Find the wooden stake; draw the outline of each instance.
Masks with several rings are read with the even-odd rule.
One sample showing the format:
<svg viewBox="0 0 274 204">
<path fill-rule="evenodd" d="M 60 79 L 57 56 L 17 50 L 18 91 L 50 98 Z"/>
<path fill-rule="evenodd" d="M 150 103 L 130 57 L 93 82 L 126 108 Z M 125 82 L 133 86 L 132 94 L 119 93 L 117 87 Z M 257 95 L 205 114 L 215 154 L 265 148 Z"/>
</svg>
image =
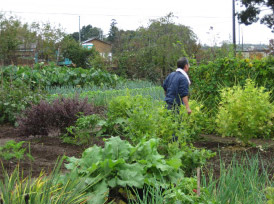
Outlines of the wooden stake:
<svg viewBox="0 0 274 204">
<path fill-rule="evenodd" d="M 197 195 L 200 196 L 200 167 L 198 167 L 197 170 Z"/>
</svg>

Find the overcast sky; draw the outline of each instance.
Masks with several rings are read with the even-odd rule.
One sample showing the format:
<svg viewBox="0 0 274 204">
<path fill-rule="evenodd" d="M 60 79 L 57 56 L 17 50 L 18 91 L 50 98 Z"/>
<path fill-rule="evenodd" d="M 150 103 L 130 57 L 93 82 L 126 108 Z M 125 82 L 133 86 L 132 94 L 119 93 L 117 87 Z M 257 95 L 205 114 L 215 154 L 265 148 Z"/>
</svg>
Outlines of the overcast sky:
<svg viewBox="0 0 274 204">
<path fill-rule="evenodd" d="M 199 42 L 210 45 L 224 41 L 232 41 L 232 0 L 141 0 L 77 0 L 0 0 L 0 11 L 11 11 L 25 22 L 31 22 L 35 21 L 42 22 L 49 22 L 56 25 L 60 24 L 65 29 L 68 34 L 79 30 L 79 15 L 81 27 L 89 24 L 103 29 L 105 36 L 108 32 L 110 27 L 111 19 L 116 19 L 118 28 L 126 30 L 135 30 L 141 26 L 147 26 L 150 19 L 156 19 L 164 16 L 171 12 L 178 17 L 173 20 L 178 24 L 182 24 L 188 26 L 194 31 L 198 38 Z M 250 43 L 257 44 L 261 43 L 268 44 L 270 39 L 274 38 L 274 34 L 265 26 L 257 23 L 250 26 L 245 26 L 236 24 L 236 41 L 239 42 L 239 33 L 241 40 L 243 35 L 244 43 Z M 239 5 L 236 5 L 236 10 L 241 9 Z M 209 29 L 213 26 L 213 30 Z M 269 10 L 264 11 L 269 13 Z"/>
</svg>

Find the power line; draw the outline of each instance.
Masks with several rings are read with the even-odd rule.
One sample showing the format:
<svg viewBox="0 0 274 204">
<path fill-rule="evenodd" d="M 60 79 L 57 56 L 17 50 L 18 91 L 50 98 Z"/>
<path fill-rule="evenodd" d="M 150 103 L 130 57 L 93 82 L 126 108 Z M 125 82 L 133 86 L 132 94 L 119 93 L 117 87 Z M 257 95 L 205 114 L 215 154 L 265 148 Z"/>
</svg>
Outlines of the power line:
<svg viewBox="0 0 274 204">
<path fill-rule="evenodd" d="M 4 12 L 16 13 L 27 14 L 31 14 L 48 15 L 66 15 L 77 16 L 81 15 L 94 16 L 107 16 L 114 17 L 112 16 L 130 17 L 137 17 L 141 16 L 146 17 L 162 17 L 164 16 L 141 15 L 129 14 L 131 15 L 125 14 L 104 14 L 96 13 L 98 14 L 90 13 L 61 13 L 43 12 L 35 12 L 17 11 L 13 11 L 9 10 L 11 11 L 1 11 Z M 211 18 L 215 19 L 224 18 L 231 18 L 229 17 L 211 16 L 187 16 L 177 15 L 177 17 L 190 18 Z"/>
</svg>

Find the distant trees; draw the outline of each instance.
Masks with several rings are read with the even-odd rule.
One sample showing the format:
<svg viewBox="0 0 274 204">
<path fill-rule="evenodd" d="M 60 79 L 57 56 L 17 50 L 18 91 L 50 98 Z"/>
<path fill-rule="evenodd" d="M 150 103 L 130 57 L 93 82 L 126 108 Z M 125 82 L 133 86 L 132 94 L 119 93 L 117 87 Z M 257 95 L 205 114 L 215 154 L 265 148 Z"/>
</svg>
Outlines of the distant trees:
<svg viewBox="0 0 274 204">
<path fill-rule="evenodd" d="M 114 43 L 116 39 L 117 35 L 119 31 L 119 30 L 116 26 L 117 23 L 115 19 L 112 19 L 109 32 L 108 34 L 107 41 L 111 42 L 109 43 Z"/>
<path fill-rule="evenodd" d="M 39 59 L 43 59 L 46 61 L 56 61 L 57 58 L 56 53 L 57 50 L 61 41 L 65 35 L 61 28 L 57 28 L 53 26 L 49 23 L 43 23 L 39 24 L 37 23 L 33 23 L 32 25 L 32 29 L 36 37 L 35 36 L 36 46 L 36 52 L 38 53 L 38 57 Z"/>
<path fill-rule="evenodd" d="M 38 53 L 39 57 L 47 61 L 52 60 L 56 60 L 56 51 L 59 43 L 64 36 L 64 32 L 60 28 L 56 28 L 47 23 L 42 24 L 34 23 L 31 24 L 23 23 L 17 18 L 13 16 L 7 17 L 4 14 L 0 13 L 0 60 L 4 65 L 15 64 L 17 63 L 18 58 L 17 54 L 19 51 L 23 52 L 34 48 L 36 53 Z"/>
<path fill-rule="evenodd" d="M 8 65 L 6 64 L 16 63 L 15 60 L 15 52 L 18 48 L 19 45 L 24 43 L 26 44 L 31 43 L 28 41 L 32 38 L 26 38 L 25 40 L 24 36 L 28 36 L 29 34 L 29 27 L 27 24 L 23 24 L 16 18 L 12 17 L 8 18 L 3 15 L 5 14 L 0 14 L 0 58 L 3 64 Z"/>
<path fill-rule="evenodd" d="M 173 21 L 173 14 L 169 14 L 166 16 L 156 20 L 151 20 L 148 27 L 141 27 L 135 31 L 127 31 L 119 30 L 116 35 L 113 45 L 113 52 L 116 57 L 116 62 L 118 66 L 118 74 L 135 78 L 145 78 L 156 81 L 163 79 L 169 72 L 175 68 L 177 59 L 182 56 L 191 56 L 197 52 L 199 48 L 196 42 L 197 37 L 189 27 L 182 25 L 176 25 Z"/>
<path fill-rule="evenodd" d="M 241 5 L 245 7 L 246 8 L 242 11 L 238 13 L 238 17 L 241 23 L 248 25 L 252 24 L 256 22 L 260 19 L 259 14 L 262 12 L 260 11 L 268 10 L 271 12 L 270 13 L 263 16 L 260 21 L 263 25 L 264 24 L 272 30 L 273 33 L 274 31 L 274 0 L 238 0 L 241 4 Z"/>
<path fill-rule="evenodd" d="M 93 27 L 92 25 L 86 25 L 88 26 L 84 26 L 80 29 L 81 37 L 81 41 L 85 41 L 93 37 L 98 37 L 103 33 L 102 29 L 97 27 Z M 71 37 L 77 41 L 79 41 L 79 32 L 75 32 L 71 34 Z"/>
</svg>

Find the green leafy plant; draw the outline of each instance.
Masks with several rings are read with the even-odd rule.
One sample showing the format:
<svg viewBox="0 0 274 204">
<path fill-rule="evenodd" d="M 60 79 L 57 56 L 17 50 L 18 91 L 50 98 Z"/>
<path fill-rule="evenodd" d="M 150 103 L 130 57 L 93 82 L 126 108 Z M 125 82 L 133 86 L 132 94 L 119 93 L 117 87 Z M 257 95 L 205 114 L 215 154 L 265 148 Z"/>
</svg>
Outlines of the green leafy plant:
<svg viewBox="0 0 274 204">
<path fill-rule="evenodd" d="M 171 158 L 175 158 L 180 159 L 182 164 L 180 168 L 184 171 L 186 176 L 191 176 L 196 169 L 197 167 L 201 167 L 205 165 L 208 159 L 209 159 L 215 156 L 217 154 L 214 152 L 209 151 L 211 150 L 201 149 L 195 148 L 192 144 L 185 142 L 183 142 L 179 140 L 180 141 L 169 143 L 166 148 L 166 154 Z"/>
<path fill-rule="evenodd" d="M 98 55 L 100 56 L 98 52 L 94 49 L 89 49 L 85 48 L 74 39 L 70 36 L 65 36 L 62 41 L 61 46 L 62 44 L 61 49 L 64 57 L 68 58 L 78 67 L 87 68 L 90 66 L 88 62 L 89 62 L 89 58 L 94 58 Z"/>
<path fill-rule="evenodd" d="M 22 81 L 21 80 L 17 80 L 13 82 L 11 83 L 13 84 L 4 83 L 3 87 L 0 87 L 0 123 L 15 123 L 16 119 L 17 116 L 24 110 L 32 104 L 36 104 L 37 103 L 42 99 L 44 98 L 44 94 L 38 90 L 33 90 L 29 88 L 29 86 Z"/>
<path fill-rule="evenodd" d="M 203 112 L 203 108 L 204 108 L 203 104 L 199 102 L 194 100 L 190 100 L 189 103 L 189 105 L 192 111 L 191 115 L 188 115 L 186 109 L 185 111 L 185 106 L 182 106 L 181 105 L 179 114 L 180 113 L 179 117 L 181 118 L 181 125 L 183 129 L 187 130 L 187 133 L 191 139 L 195 139 L 199 137 L 199 135 L 201 132 L 206 126 L 205 124 L 207 115 Z"/>
<path fill-rule="evenodd" d="M 198 197 L 197 192 L 197 178 L 189 177 L 191 178 L 185 177 L 181 178 L 176 185 L 173 185 L 167 190 L 164 193 L 165 202 L 168 203 L 178 203 L 191 204 L 196 203 L 211 204 L 215 203 L 214 199 L 211 196 L 206 188 L 200 188 L 200 194 Z"/>
<path fill-rule="evenodd" d="M 26 156 L 31 160 L 34 160 L 30 153 L 30 149 L 29 148 L 29 153 L 26 153 L 26 148 L 23 148 L 22 146 L 25 142 L 26 141 L 22 141 L 17 143 L 13 140 L 11 140 L 5 143 L 5 145 L 1 146 L 0 147 L 0 158 L 4 159 L 5 160 L 10 160 L 16 158 L 14 159 L 20 160 L 24 159 L 25 155 Z"/>
<path fill-rule="evenodd" d="M 273 106 L 270 102 L 270 92 L 266 92 L 264 87 L 255 87 L 255 83 L 249 79 L 245 81 L 247 82 L 243 89 L 239 86 L 235 86 L 232 88 L 226 88 L 221 91 L 221 99 L 219 110 L 216 121 L 218 126 L 218 132 L 224 136 L 234 136 L 246 143 L 252 138 L 266 138 L 270 135 L 273 124 L 274 112 Z"/>
<path fill-rule="evenodd" d="M 160 186 L 164 188 L 168 187 L 170 183 L 175 183 L 179 178 L 183 176 L 182 172 L 179 168 L 181 164 L 180 160 L 174 159 L 165 160 L 164 157 L 157 152 L 157 140 L 153 139 L 141 142 L 134 147 L 127 142 L 122 140 L 118 137 L 112 137 L 106 141 L 104 149 L 95 145 L 85 150 L 82 155 L 82 158 L 78 159 L 74 157 L 68 158 L 69 163 L 64 166 L 80 177 L 84 177 L 86 184 L 97 183 L 88 190 L 88 193 L 92 200 L 91 204 L 104 203 L 107 199 L 108 194 L 111 189 L 118 187 L 127 187 L 142 188 L 145 184 L 153 186 Z"/>
<path fill-rule="evenodd" d="M 267 187 L 265 190 L 266 193 L 266 197 L 268 201 L 267 200 L 267 204 L 274 204 L 274 187 Z"/>
<path fill-rule="evenodd" d="M 99 119 L 101 118 L 97 115 L 93 114 L 92 115 L 82 116 L 78 118 L 74 126 L 69 126 L 71 127 L 66 128 L 67 133 L 63 136 L 63 141 L 66 142 L 80 145 L 83 144 L 91 144 L 92 142 L 93 137 L 97 134 L 100 129 L 100 125 L 101 127 L 105 122 L 106 121 Z"/>
<path fill-rule="evenodd" d="M 11 81 L 21 80 L 25 83 L 30 85 L 30 87 L 34 89 L 38 86 L 43 89 L 47 86 L 85 86 L 89 85 L 91 86 L 95 85 L 100 86 L 103 84 L 107 85 L 111 87 L 116 85 L 116 83 L 121 79 L 117 75 L 108 73 L 109 72 L 98 69 L 92 68 L 89 69 L 77 68 L 59 67 L 54 65 L 50 65 L 42 67 L 38 64 L 33 67 L 21 66 L 11 66 L 2 68 L 3 77 L 4 81 L 10 82 Z"/>
<path fill-rule="evenodd" d="M 193 62 L 191 68 L 190 73 L 190 77 L 194 83 L 190 86 L 192 87 L 191 92 L 194 97 L 198 96 L 204 103 L 204 104 L 209 110 L 217 108 L 218 104 L 220 100 L 220 90 L 224 87 L 233 87 L 236 83 L 243 87 L 247 78 L 251 78 L 257 85 L 265 87 L 267 91 L 271 91 L 271 90 L 274 85 L 273 71 L 274 60 L 274 56 L 270 57 L 261 59 L 260 60 L 256 59 L 252 60 L 238 57 L 220 57 L 213 61 L 209 61 L 206 63 L 197 63 Z M 273 99 L 273 92 L 272 94 L 272 101 Z M 212 112 L 212 113 L 214 117 L 214 112 Z"/>
<path fill-rule="evenodd" d="M 144 186 L 143 189 L 138 191 L 134 189 L 132 190 L 128 190 L 127 197 L 131 199 L 129 199 L 129 204 L 148 204 L 169 203 L 178 203 L 191 204 L 196 203 L 211 204 L 216 203 L 209 193 L 207 189 L 203 187 L 200 188 L 200 196 L 197 195 L 197 178 L 193 177 L 187 178 L 189 177 L 183 177 L 175 184 L 177 185 L 171 184 L 167 189 L 163 189 L 159 187 L 148 186 Z M 133 191 L 134 195 L 131 195 Z"/>
<path fill-rule="evenodd" d="M 108 119 L 107 123 L 113 122 L 113 127 L 117 127 L 115 121 L 118 121 L 123 124 L 118 126 L 120 131 L 127 135 L 133 142 L 139 141 L 143 138 L 161 138 L 163 143 L 168 144 L 173 138 L 175 136 L 179 138 L 183 141 L 192 140 L 198 137 L 205 125 L 206 114 L 202 112 L 203 105 L 195 101 L 190 101 L 190 105 L 193 110 L 193 114 L 189 116 L 187 114 L 184 106 L 180 107 L 179 114 L 174 114 L 174 112 L 167 110 L 165 103 L 161 101 L 154 100 L 150 97 L 146 97 L 139 95 L 134 96 L 129 93 L 127 95 L 114 98 L 109 102 L 108 111 Z"/>
</svg>

